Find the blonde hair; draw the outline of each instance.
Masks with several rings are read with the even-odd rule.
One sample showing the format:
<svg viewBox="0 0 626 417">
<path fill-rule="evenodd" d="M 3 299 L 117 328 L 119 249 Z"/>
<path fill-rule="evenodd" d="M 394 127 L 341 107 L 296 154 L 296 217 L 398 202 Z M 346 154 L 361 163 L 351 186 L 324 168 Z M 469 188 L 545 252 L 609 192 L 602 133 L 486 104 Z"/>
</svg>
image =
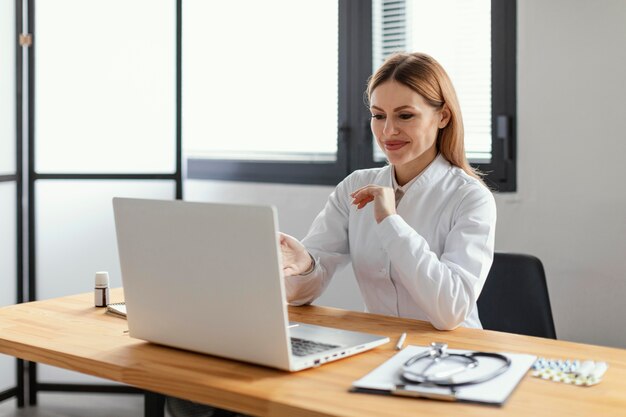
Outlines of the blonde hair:
<svg viewBox="0 0 626 417">
<path fill-rule="evenodd" d="M 413 53 L 396 53 L 389 56 L 381 66 L 368 80 L 367 93 L 368 103 L 374 90 L 381 84 L 389 80 L 393 80 L 410 88 L 422 96 L 433 107 L 439 109 L 446 107 L 450 113 L 450 119 L 447 125 L 439 131 L 436 145 L 438 150 L 451 164 L 460 168 L 469 175 L 481 181 L 481 173 L 471 167 L 465 156 L 464 141 L 464 129 L 460 106 L 452 82 L 443 68 L 433 57 L 423 53 L 417 52 Z"/>
</svg>

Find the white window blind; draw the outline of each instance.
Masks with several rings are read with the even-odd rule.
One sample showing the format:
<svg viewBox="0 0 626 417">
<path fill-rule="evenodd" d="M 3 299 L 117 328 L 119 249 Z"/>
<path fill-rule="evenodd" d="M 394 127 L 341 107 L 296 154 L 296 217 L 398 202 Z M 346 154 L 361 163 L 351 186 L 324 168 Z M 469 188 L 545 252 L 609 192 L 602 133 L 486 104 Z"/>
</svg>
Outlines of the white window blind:
<svg viewBox="0 0 626 417">
<path fill-rule="evenodd" d="M 474 162 L 490 162 L 491 156 L 491 0 L 373 0 L 373 64 L 376 69 L 390 53 L 397 51 L 423 52 L 433 56 L 446 70 L 454 85 L 460 102 L 465 128 L 465 145 L 467 158 Z M 384 161 L 384 154 L 375 146 L 375 159 Z"/>
</svg>

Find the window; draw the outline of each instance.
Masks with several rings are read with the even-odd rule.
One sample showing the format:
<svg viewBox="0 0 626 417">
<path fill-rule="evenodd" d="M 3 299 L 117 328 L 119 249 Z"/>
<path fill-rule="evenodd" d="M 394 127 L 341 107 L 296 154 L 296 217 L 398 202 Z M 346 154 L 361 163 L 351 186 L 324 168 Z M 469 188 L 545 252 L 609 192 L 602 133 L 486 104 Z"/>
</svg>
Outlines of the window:
<svg viewBox="0 0 626 417">
<path fill-rule="evenodd" d="M 120 282 L 110 198 L 116 196 L 165 199 L 182 198 L 182 179 L 180 133 L 180 62 L 179 58 L 180 0 L 91 1 L 87 3 L 77 0 L 58 0 L 53 2 L 28 1 L 25 30 L 32 34 L 32 46 L 27 49 L 24 70 L 28 94 L 24 109 L 28 127 L 24 142 L 28 151 L 25 159 L 27 223 L 28 301 L 73 293 L 84 286 L 84 277 L 93 276 L 94 265 L 111 272 L 113 285 Z M 35 401 L 38 393 L 54 386 L 63 390 L 77 390 L 76 385 L 64 385 L 54 381 L 90 382 L 90 390 L 111 391 L 111 386 L 94 384 L 97 379 L 30 362 L 28 366 L 29 400 Z M 69 253 L 74 255 L 74 262 L 58 263 L 59 257 Z M 114 387 L 120 391 L 133 391 L 126 387 Z"/>
<path fill-rule="evenodd" d="M 433 56 L 443 65 L 453 82 L 463 110 L 466 154 L 469 160 L 487 162 L 491 160 L 491 6 L 488 0 L 402 0 L 373 0 L 373 26 L 374 40 L 373 44 L 374 68 L 380 66 L 388 55 L 398 50 L 423 51 Z M 384 154 L 375 146 L 375 160 L 380 161 L 384 160 Z M 432 36 L 442 32 L 442 22 L 445 22 L 445 36 Z"/>
<path fill-rule="evenodd" d="M 21 116 L 18 104 L 18 93 L 17 82 L 22 80 L 17 73 L 22 55 L 16 43 L 17 34 L 20 26 L 15 16 L 19 5 L 11 1 L 0 1 L 0 228 L 2 232 L 0 236 L 0 308 L 23 301 L 22 295 L 23 289 L 22 284 L 23 268 L 21 229 L 22 215 L 21 203 L 22 191 L 21 160 L 22 152 L 18 142 L 21 137 L 17 122 Z M 0 353 L 0 402 L 17 395 L 17 405 L 24 406 L 23 381 L 17 376 L 24 362 L 15 360 L 17 359 Z"/>
<path fill-rule="evenodd" d="M 35 129 L 37 136 L 35 151 L 36 171 L 40 173 L 113 173 L 174 172 L 176 168 L 176 156 L 174 152 L 176 133 L 176 66 L 175 7 L 171 1 L 137 0 L 130 2 L 60 0 L 53 2 L 38 2 L 35 9 L 37 30 L 35 70 Z M 54 109 L 68 109 L 62 116 Z M 150 158 L 142 157 L 148 149 Z M 148 16 L 140 17 L 149 10 Z"/>
<path fill-rule="evenodd" d="M 317 161 L 335 161 L 337 152 L 338 40 L 338 12 L 337 1 L 311 2 L 307 3 L 285 0 L 222 2 L 218 10 L 212 3 L 201 0 L 186 0 L 183 4 L 183 99 L 185 142 L 188 155 L 213 159 L 233 158 L 259 160 L 263 159 Z M 236 25 L 229 20 L 224 16 L 237 16 Z"/>
<path fill-rule="evenodd" d="M 16 170 L 16 160 L 15 156 L 16 146 L 16 87 L 16 56 L 15 35 L 16 31 L 15 6 L 14 2 L 0 2 L 0 56 L 0 162 L 0 183 L 4 180 L 13 181 Z"/>
<path fill-rule="evenodd" d="M 335 184 L 354 169 L 384 165 L 384 157 L 373 143 L 363 99 L 367 78 L 389 53 L 399 50 L 419 50 L 433 55 L 448 71 L 459 94 L 466 130 L 466 153 L 471 163 L 486 174 L 486 182 L 497 191 L 515 191 L 515 16 L 516 0 L 382 0 L 297 3 L 281 0 L 237 2 L 229 12 L 220 6 L 219 14 L 199 0 L 183 4 L 183 136 L 189 178 L 292 183 Z M 224 17 L 237 16 L 236 22 Z"/>
<path fill-rule="evenodd" d="M 334 183 L 346 173 L 346 150 L 341 141 L 340 119 L 344 117 L 339 105 L 339 7 L 337 1 L 311 2 L 295 2 L 287 0 L 224 2 L 216 9 L 212 3 L 201 0 L 183 1 L 182 57 L 183 61 L 182 94 L 184 144 L 189 177 L 246 180 L 250 181 Z"/>
</svg>

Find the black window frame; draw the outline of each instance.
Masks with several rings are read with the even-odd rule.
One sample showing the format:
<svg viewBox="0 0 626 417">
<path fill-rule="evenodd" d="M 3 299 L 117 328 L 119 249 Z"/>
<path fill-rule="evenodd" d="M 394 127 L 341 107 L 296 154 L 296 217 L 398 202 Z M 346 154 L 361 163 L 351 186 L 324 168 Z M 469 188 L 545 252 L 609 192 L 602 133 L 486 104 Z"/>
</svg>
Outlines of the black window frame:
<svg viewBox="0 0 626 417">
<path fill-rule="evenodd" d="M 363 95 L 368 79 L 372 71 L 372 2 L 368 0 L 339 0 L 339 93 L 337 162 L 317 162 L 313 161 L 291 162 L 271 160 L 255 161 L 230 159 L 226 160 L 191 157 L 187 159 L 187 178 L 271 183 L 335 185 L 351 172 L 357 169 L 381 166 L 385 164 L 374 160 L 372 135 L 369 126 L 369 112 L 364 104 Z M 470 160 L 471 165 L 485 174 L 484 180 L 492 190 L 502 192 L 516 192 L 516 0 L 491 0 L 492 80 L 492 156 L 490 164 Z"/>
<path fill-rule="evenodd" d="M 15 112 L 14 119 L 15 123 L 14 138 L 15 142 L 14 157 L 14 173 L 0 173 L 0 183 L 11 182 L 15 184 L 15 220 L 16 224 L 15 235 L 15 265 L 16 269 L 15 280 L 16 287 L 15 302 L 21 304 L 24 300 L 24 283 L 23 218 L 23 207 L 22 203 L 23 191 L 23 164 L 22 160 L 23 154 L 22 140 L 23 132 L 21 121 L 23 116 L 22 107 L 22 63 L 23 49 L 19 42 L 22 29 L 23 6 L 21 1 L 16 0 L 14 4 L 15 9 L 14 44 L 15 72 L 15 84 L 12 96 L 15 101 Z M 0 403 L 11 398 L 16 398 L 18 408 L 22 408 L 25 404 L 25 393 L 24 360 L 15 358 L 15 368 L 16 386 L 0 391 Z"/>
<path fill-rule="evenodd" d="M 174 145 L 171 149 L 176 158 L 175 172 L 115 173 L 81 172 L 83 173 L 43 172 L 37 171 L 35 159 L 37 146 L 35 125 L 36 77 L 35 64 L 37 44 L 34 40 L 37 36 L 35 16 L 36 0 L 26 0 L 27 10 L 23 11 L 21 6 L 22 1 L 16 0 L 19 6 L 17 13 L 18 22 L 22 20 L 23 13 L 27 13 L 27 28 L 33 40 L 27 51 L 27 66 L 23 69 L 21 55 L 17 62 L 18 78 L 17 82 L 18 94 L 18 164 L 18 170 L 25 176 L 23 180 L 27 188 L 25 197 L 26 231 L 20 230 L 20 236 L 26 239 L 27 248 L 25 259 L 20 264 L 27 263 L 27 269 L 18 285 L 28 302 L 37 300 L 37 281 L 38 277 L 37 262 L 37 231 L 36 214 L 37 210 L 36 191 L 36 184 L 50 180 L 104 181 L 108 180 L 125 181 L 141 180 L 146 182 L 168 180 L 175 184 L 175 199 L 183 199 L 182 136 L 181 95 L 182 7 L 182 0 L 174 0 L 175 8 L 172 18 L 175 22 L 175 33 L 171 34 L 176 37 L 175 56 L 176 79 L 171 81 L 176 85 L 176 110 L 172 117 L 176 120 Z M 39 392 L 83 392 L 140 394 L 145 395 L 146 409 L 150 411 L 161 399 L 154 394 L 131 386 L 111 384 L 74 384 L 50 382 L 40 382 L 38 376 L 38 363 L 18 360 L 18 405 L 24 405 L 24 391 L 28 391 L 28 403 L 32 406 L 37 405 Z M 22 94 L 21 87 L 24 74 L 27 78 L 28 90 L 28 102 L 25 107 L 21 100 Z M 27 112 L 28 133 L 25 139 L 21 128 L 23 109 Z M 25 151 L 21 145 L 26 142 L 26 160 L 22 163 L 21 153 Z M 25 29 L 18 23 L 19 31 L 17 36 Z M 27 278 L 27 288 L 24 289 L 24 279 Z M 23 223 L 18 219 L 18 227 Z M 29 377 L 24 380 L 25 372 Z"/>
</svg>

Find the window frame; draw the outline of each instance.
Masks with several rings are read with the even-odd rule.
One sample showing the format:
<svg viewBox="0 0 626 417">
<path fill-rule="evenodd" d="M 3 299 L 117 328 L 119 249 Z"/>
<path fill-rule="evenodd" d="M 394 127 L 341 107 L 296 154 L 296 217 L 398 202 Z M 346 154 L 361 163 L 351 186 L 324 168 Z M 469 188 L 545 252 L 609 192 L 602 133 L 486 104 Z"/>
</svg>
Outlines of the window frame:
<svg viewBox="0 0 626 417">
<path fill-rule="evenodd" d="M 364 103 L 364 93 L 368 78 L 372 72 L 372 0 L 339 0 L 339 43 L 337 156 L 336 162 L 303 161 L 299 162 L 272 160 L 219 159 L 190 157 L 186 160 L 188 179 L 297 184 L 336 185 L 352 171 L 359 169 L 384 166 L 385 162 L 375 161 L 372 136 L 369 125 L 370 114 Z M 516 0 L 491 0 L 492 81 L 492 157 L 489 164 L 470 160 L 471 165 L 484 174 L 483 180 L 492 191 L 507 192 L 516 192 Z"/>
<path fill-rule="evenodd" d="M 25 199 L 26 230 L 18 233 L 26 240 L 27 250 L 25 254 L 27 269 L 21 282 L 22 289 L 27 276 L 27 287 L 23 290 L 26 301 L 36 301 L 38 276 L 37 263 L 36 183 L 40 181 L 55 180 L 83 180 L 87 181 L 110 180 L 141 180 L 150 181 L 171 180 L 175 185 L 175 200 L 183 199 L 183 178 L 182 155 L 181 75 L 182 69 L 181 53 L 182 49 L 182 0 L 173 0 L 175 25 L 176 48 L 175 55 L 176 79 L 171 81 L 176 85 L 176 105 L 174 117 L 176 121 L 174 135 L 175 141 L 172 151 L 176 156 L 175 172 L 115 173 L 84 172 L 80 173 L 58 173 L 40 172 L 35 169 L 36 130 L 35 125 L 36 76 L 35 65 L 37 43 L 35 41 L 26 49 L 27 63 L 23 69 L 21 57 L 17 62 L 18 77 L 25 76 L 28 87 L 26 105 L 21 102 L 22 92 L 21 87 L 23 78 L 18 78 L 17 84 L 18 92 L 18 130 L 19 152 L 24 152 L 26 159 L 19 169 L 23 174 L 26 186 Z M 37 363 L 18 361 L 18 381 L 22 386 L 18 400 L 23 404 L 24 390 L 28 391 L 29 405 L 37 405 L 38 393 L 43 391 L 125 393 L 140 394 L 144 392 L 134 387 L 105 384 L 71 384 L 39 381 Z M 26 0 L 26 10 L 18 9 L 18 17 L 27 14 L 27 31 L 37 40 L 35 14 L 36 0 Z M 28 127 L 25 140 L 21 128 L 22 114 L 25 109 Z M 29 376 L 25 383 L 24 368 Z M 26 144 L 25 150 L 21 147 L 22 142 Z M 21 165 L 22 158 L 18 155 L 18 161 Z M 20 25 L 20 33 L 25 29 Z M 23 223 L 18 219 L 18 227 Z"/>
<path fill-rule="evenodd" d="M 505 192 L 513 192 L 517 190 L 516 176 L 517 119 L 517 0 L 491 0 L 491 9 L 492 29 L 491 33 L 492 53 L 492 153 L 491 164 L 471 164 L 485 174 L 484 180 L 490 188 L 496 191 Z"/>
<path fill-rule="evenodd" d="M 22 95 L 22 84 L 23 80 L 22 71 L 23 67 L 22 63 L 23 49 L 19 42 L 20 36 L 23 32 L 22 18 L 23 14 L 23 6 L 21 1 L 16 1 L 14 10 L 15 14 L 14 41 L 15 73 L 15 84 L 12 96 L 15 103 L 15 124 L 14 135 L 15 145 L 14 154 L 15 160 L 13 173 L 0 173 L 0 183 L 11 182 L 15 184 L 15 264 L 16 270 L 15 281 L 16 285 L 15 302 L 21 304 L 24 300 L 24 270 L 23 207 L 22 203 L 23 191 L 23 164 L 22 160 L 23 154 L 22 140 L 23 136 L 22 121 Z M 24 359 L 15 359 L 15 386 L 0 392 L 0 403 L 16 396 L 17 407 L 23 407 L 25 403 L 25 396 Z"/>
<path fill-rule="evenodd" d="M 191 157 L 186 160 L 188 179 L 202 179 L 295 184 L 335 185 L 348 174 L 355 141 L 360 132 L 355 121 L 360 116 L 353 114 L 359 106 L 354 104 L 354 97 L 359 95 L 358 91 L 366 83 L 369 72 L 365 75 L 356 73 L 367 52 L 363 45 L 367 42 L 359 42 L 359 36 L 369 36 L 362 26 L 365 21 L 371 21 L 371 7 L 359 7 L 359 5 L 370 4 L 370 0 L 363 1 L 355 0 L 338 0 L 338 115 L 336 160 L 332 162 L 320 161 L 298 161 L 227 159 L 228 160 Z"/>
</svg>

